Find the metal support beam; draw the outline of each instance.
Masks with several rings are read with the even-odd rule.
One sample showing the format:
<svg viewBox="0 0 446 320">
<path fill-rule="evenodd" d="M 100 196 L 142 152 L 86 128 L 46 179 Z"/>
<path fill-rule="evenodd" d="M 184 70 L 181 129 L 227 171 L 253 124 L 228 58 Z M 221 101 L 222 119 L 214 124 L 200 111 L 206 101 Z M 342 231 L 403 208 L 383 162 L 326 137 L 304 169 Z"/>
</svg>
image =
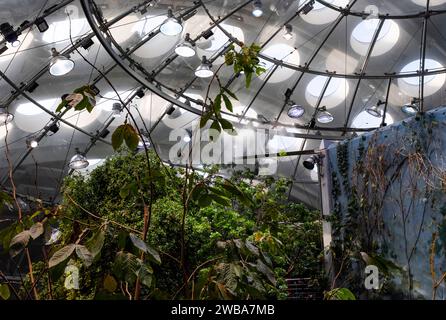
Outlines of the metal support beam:
<svg viewBox="0 0 446 320">
<path fill-rule="evenodd" d="M 369 47 L 365 58 L 361 67 L 360 72 L 361 77 L 358 79 L 354 92 L 348 111 L 348 112 L 344 125 L 345 129 L 348 125 L 353 108 L 356 98 L 358 92 L 360 87 L 361 82 L 366 72 L 367 67 L 372 53 L 379 35 L 382 29 L 383 25 L 385 21 L 384 19 L 381 19 L 378 25 L 377 29 L 376 29 Z"/>
<path fill-rule="evenodd" d="M 422 41 L 421 45 L 420 68 L 421 73 L 420 92 L 419 96 L 420 102 L 420 112 L 423 113 L 424 111 L 424 94 L 425 74 L 424 76 L 425 68 L 426 53 L 427 41 L 427 35 L 428 23 L 430 15 L 429 11 L 430 1 L 431 0 L 426 0 L 426 10 L 423 22 Z"/>
</svg>

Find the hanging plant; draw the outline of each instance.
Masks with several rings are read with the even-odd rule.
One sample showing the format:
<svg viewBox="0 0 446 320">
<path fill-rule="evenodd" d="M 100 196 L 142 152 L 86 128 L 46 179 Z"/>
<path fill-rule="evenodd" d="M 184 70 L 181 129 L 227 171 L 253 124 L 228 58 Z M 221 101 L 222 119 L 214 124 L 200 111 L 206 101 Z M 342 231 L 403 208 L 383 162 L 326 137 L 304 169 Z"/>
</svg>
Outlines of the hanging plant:
<svg viewBox="0 0 446 320">
<path fill-rule="evenodd" d="M 65 108 L 69 109 L 74 108 L 74 110 L 79 111 L 86 110 L 91 113 L 96 105 L 96 94 L 89 85 L 86 85 L 74 90 L 72 94 L 67 94 L 62 97 L 62 101 L 57 108 L 55 112 L 61 112 Z"/>
</svg>

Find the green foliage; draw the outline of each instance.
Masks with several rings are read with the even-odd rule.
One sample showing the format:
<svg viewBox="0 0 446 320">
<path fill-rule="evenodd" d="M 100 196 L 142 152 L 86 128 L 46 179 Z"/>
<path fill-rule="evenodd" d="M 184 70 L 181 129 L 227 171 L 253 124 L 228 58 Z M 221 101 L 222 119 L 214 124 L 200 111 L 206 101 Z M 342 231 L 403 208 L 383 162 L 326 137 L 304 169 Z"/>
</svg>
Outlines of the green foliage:
<svg viewBox="0 0 446 320">
<path fill-rule="evenodd" d="M 96 96 L 95 92 L 90 88 L 92 87 L 88 86 L 83 86 L 74 90 L 73 93 L 64 97 L 59 105 L 56 110 L 56 112 L 61 112 L 65 108 L 69 109 L 74 108 L 74 110 L 79 111 L 86 110 L 91 113 L 96 104 L 95 96 Z"/>
<path fill-rule="evenodd" d="M 136 279 L 140 280 L 142 298 L 165 299 L 177 298 L 184 299 L 257 299 L 286 297 L 285 277 L 303 276 L 321 279 L 319 259 L 321 231 L 317 212 L 310 211 L 301 205 L 287 202 L 285 197 L 288 181 L 263 178 L 255 187 L 250 180 L 254 177 L 248 172 L 235 174 L 231 180 L 216 176 L 217 168 L 207 168 L 207 176 L 190 171 L 186 182 L 184 169 L 165 167 L 150 151 L 151 172 L 148 172 L 144 154 L 118 154 L 91 172 L 89 176 L 75 175 L 66 178 L 63 189 L 63 204 L 51 215 L 38 215 L 33 218 L 39 221 L 28 221 L 24 229 L 10 227 L 12 238 L 17 234 L 31 230 L 41 230 L 40 226 L 31 227 L 42 221 L 42 216 L 47 217 L 44 228 L 57 225 L 62 234 L 60 242 L 49 247 L 49 273 L 41 274 L 46 265 L 40 262 L 34 264 L 34 276 L 40 279 L 37 287 L 42 296 L 48 296 L 47 281 L 51 277 L 54 299 L 126 299 L 134 295 Z M 79 290 L 64 288 L 64 270 L 69 264 L 79 268 Z M 145 204 L 150 204 L 151 215 L 147 241 L 143 240 Z M 182 249 L 186 258 L 183 267 L 180 260 Z M 184 218 L 184 248 L 182 244 L 182 222 Z"/>
<path fill-rule="evenodd" d="M 336 288 L 332 290 L 325 293 L 325 299 L 328 300 L 356 300 L 356 299 L 353 293 L 347 288 Z"/>
<path fill-rule="evenodd" d="M 9 286 L 6 284 L 0 284 L 0 298 L 2 298 L 4 300 L 8 300 L 10 297 L 10 293 Z"/>
<path fill-rule="evenodd" d="M 254 74 L 259 76 L 266 71 L 260 64 L 260 61 L 258 55 L 261 49 L 259 45 L 252 43 L 250 46 L 242 45 L 240 51 L 237 51 L 234 45 L 231 45 L 225 55 L 225 65 L 229 66 L 233 66 L 234 73 L 238 74 L 243 72 L 245 76 L 245 80 L 246 88 L 249 88 Z M 217 76 L 219 88 L 219 92 L 210 104 L 210 109 L 203 114 L 200 120 L 200 127 L 203 128 L 209 120 L 213 119 L 210 128 L 219 134 L 222 129 L 231 134 L 236 134 L 232 123 L 222 117 L 221 112 L 222 103 L 224 103 L 228 112 L 233 112 L 233 105 L 230 98 L 238 100 L 237 96 L 225 86 L 223 86 Z"/>
<path fill-rule="evenodd" d="M 112 136 L 112 145 L 115 150 L 119 149 L 122 145 L 124 141 L 125 143 L 130 150 L 134 150 L 137 148 L 139 140 L 138 134 L 134 127 L 131 125 L 126 123 L 117 127 Z"/>
<path fill-rule="evenodd" d="M 229 66 L 233 66 L 234 72 L 237 74 L 243 71 L 245 76 L 245 80 L 246 88 L 249 88 L 254 74 L 259 76 L 267 70 L 261 66 L 259 61 L 258 55 L 261 49 L 260 45 L 253 43 L 249 46 L 243 45 L 238 53 L 236 50 L 234 45 L 231 46 L 229 51 L 225 55 L 225 63 Z"/>
</svg>

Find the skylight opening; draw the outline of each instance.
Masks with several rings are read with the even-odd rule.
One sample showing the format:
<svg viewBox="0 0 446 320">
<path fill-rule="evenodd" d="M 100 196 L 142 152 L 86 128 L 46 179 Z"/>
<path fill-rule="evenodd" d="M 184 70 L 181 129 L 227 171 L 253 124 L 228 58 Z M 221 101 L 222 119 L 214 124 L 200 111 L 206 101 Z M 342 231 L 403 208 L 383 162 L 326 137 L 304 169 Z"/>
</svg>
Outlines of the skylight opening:
<svg viewBox="0 0 446 320">
<path fill-rule="evenodd" d="M 335 107 L 339 104 L 344 101 L 349 92 L 349 87 L 348 83 L 346 79 L 338 78 L 332 78 L 323 96 L 324 98 L 322 104 L 329 108 Z M 323 76 L 317 76 L 311 80 L 306 89 L 306 98 L 309 104 L 315 106 L 321 94 L 326 82 L 329 77 Z"/>
<path fill-rule="evenodd" d="M 366 55 L 370 47 L 372 41 L 380 23 L 380 19 L 367 19 L 360 22 L 354 29 L 351 36 L 351 46 L 359 55 Z M 399 39 L 400 32 L 398 24 L 392 20 L 386 19 L 382 26 L 381 30 L 378 36 L 371 55 L 374 56 L 378 56 L 387 53 L 395 46 Z"/>
<path fill-rule="evenodd" d="M 446 80 L 446 74 L 442 73 L 442 74 L 430 75 L 424 76 L 424 95 L 425 97 L 433 94 L 440 90 L 443 86 Z M 411 97 L 417 97 L 419 94 L 419 88 L 421 84 L 421 76 L 410 77 L 402 78 L 398 79 L 398 84 L 401 90 L 407 95 Z M 420 62 L 420 58 L 411 62 L 402 68 L 400 74 L 415 73 L 421 68 Z M 433 59 L 425 59 L 425 69 L 429 71 L 442 70 L 444 69 L 443 65 L 437 61 Z"/>
<path fill-rule="evenodd" d="M 366 111 L 362 111 L 353 119 L 351 127 L 356 128 L 375 128 L 380 127 L 380 126 L 382 122 L 382 116 L 381 118 L 372 116 L 367 112 Z M 394 123 L 394 119 L 393 118 L 390 114 L 386 113 L 386 116 L 385 121 L 387 125 Z"/>
<path fill-rule="evenodd" d="M 339 12 L 330 8 L 325 6 L 319 2 L 315 1 L 313 8 L 309 13 L 301 16 L 303 20 L 311 24 L 317 25 L 321 25 L 329 23 L 334 21 L 339 16 Z M 349 0 L 326 0 L 326 2 L 335 6 L 344 8 L 349 2 Z M 309 1 L 307 0 L 302 0 L 299 2 L 299 6 L 302 6 Z"/>
<path fill-rule="evenodd" d="M 300 56 L 297 50 L 291 46 L 283 43 L 278 43 L 280 44 L 275 44 L 268 47 L 264 50 L 262 52 L 263 55 L 294 65 L 299 65 L 300 61 Z M 282 82 L 288 79 L 294 75 L 295 71 L 289 68 L 284 67 L 282 68 L 278 68 L 273 75 L 269 78 L 268 83 L 275 83 Z M 274 63 L 264 59 L 260 59 L 261 63 L 263 63 L 265 68 L 268 71 L 259 78 L 263 80 L 268 76 L 269 71 L 274 67 Z"/>
</svg>

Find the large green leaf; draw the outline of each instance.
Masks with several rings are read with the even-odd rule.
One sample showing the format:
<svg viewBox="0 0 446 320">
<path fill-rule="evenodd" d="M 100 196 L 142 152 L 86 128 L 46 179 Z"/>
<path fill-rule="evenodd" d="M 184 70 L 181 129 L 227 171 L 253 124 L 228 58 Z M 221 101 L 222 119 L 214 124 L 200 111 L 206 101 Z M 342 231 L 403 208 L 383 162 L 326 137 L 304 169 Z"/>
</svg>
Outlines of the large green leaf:
<svg viewBox="0 0 446 320">
<path fill-rule="evenodd" d="M 147 253 L 149 258 L 155 262 L 159 264 L 161 263 L 161 259 L 159 254 L 158 251 L 153 248 L 149 245 L 147 245 L 147 249 L 148 249 Z"/>
<path fill-rule="evenodd" d="M 136 149 L 138 146 L 139 141 L 139 137 L 137 132 L 132 125 L 128 124 L 125 125 L 124 134 L 124 139 L 127 146 L 130 150 L 136 150 Z"/>
<path fill-rule="evenodd" d="M 138 258 L 140 265 L 140 269 L 139 267 L 138 275 L 142 284 L 150 288 L 152 284 L 153 276 L 153 269 L 148 264 L 144 263 L 139 259 Z"/>
<path fill-rule="evenodd" d="M 29 233 L 30 235 L 33 239 L 37 239 L 38 237 L 44 233 L 44 226 L 41 222 L 37 222 L 29 229 Z"/>
<path fill-rule="evenodd" d="M 110 275 L 106 275 L 106 276 L 104 279 L 103 285 L 105 290 L 111 293 L 115 292 L 117 288 L 117 282 L 114 277 Z"/>
<path fill-rule="evenodd" d="M 272 270 L 265 264 L 259 259 L 257 261 L 257 267 L 256 265 L 257 270 L 266 276 L 271 283 L 275 286 L 277 282 L 274 274 Z"/>
<path fill-rule="evenodd" d="M 222 95 L 221 93 L 217 95 L 214 101 L 214 109 L 217 114 L 221 109 Z"/>
<path fill-rule="evenodd" d="M 148 252 L 148 247 L 146 243 L 141 239 L 139 237 L 132 233 L 131 232 L 129 236 L 132 243 L 135 247 L 146 253 Z"/>
<path fill-rule="evenodd" d="M 122 125 L 118 127 L 117 127 L 114 132 L 112 136 L 112 145 L 114 150 L 116 150 L 119 148 L 120 148 L 124 141 L 124 133 L 125 127 L 126 126 Z"/>
<path fill-rule="evenodd" d="M 223 99 L 225 103 L 226 109 L 227 109 L 231 112 L 233 112 L 233 107 L 232 103 L 228 97 L 224 94 L 222 94 Z"/>
<path fill-rule="evenodd" d="M 49 268 L 51 268 L 59 264 L 69 258 L 74 251 L 76 247 L 76 245 L 74 244 L 70 244 L 66 246 L 55 252 L 52 256 L 49 261 Z"/>
<path fill-rule="evenodd" d="M 123 281 L 132 282 L 136 281 L 136 278 L 140 269 L 140 265 L 139 260 L 136 256 L 127 252 L 121 251 L 116 254 L 116 257 L 112 269 L 115 276 L 119 279 Z"/>
<path fill-rule="evenodd" d="M 87 267 L 88 267 L 92 264 L 93 260 L 93 256 L 91 252 L 85 246 L 81 245 L 76 245 L 76 253 L 78 257 L 82 260 Z"/>
<path fill-rule="evenodd" d="M 221 88 L 230 96 L 234 99 L 238 101 L 238 99 L 236 95 L 231 91 L 227 88 L 225 87 Z M 232 113 L 232 110 L 231 111 Z"/>
<path fill-rule="evenodd" d="M 253 254 L 256 256 L 259 256 L 260 253 L 258 248 L 248 240 L 246 240 L 245 243 L 246 248 Z"/>
<path fill-rule="evenodd" d="M 234 128 L 231 122 L 225 119 L 222 118 L 219 120 L 221 125 L 223 129 L 229 131 L 230 134 L 233 134 L 232 130 L 234 130 Z"/>
<path fill-rule="evenodd" d="M 230 199 L 229 199 L 225 197 L 220 196 L 220 195 L 210 193 L 209 196 L 211 199 L 213 201 L 221 205 L 226 207 L 230 207 L 231 205 Z"/>
<path fill-rule="evenodd" d="M 13 257 L 20 253 L 28 244 L 29 241 L 31 237 L 29 230 L 24 230 L 13 237 L 9 245 L 10 255 Z"/>
<path fill-rule="evenodd" d="M 325 298 L 328 300 L 356 300 L 356 299 L 353 293 L 347 288 L 336 288 L 326 293 L 325 294 Z"/>
<path fill-rule="evenodd" d="M 209 112 L 204 113 L 201 118 L 200 121 L 200 128 L 204 128 L 206 124 L 209 120 L 212 117 L 213 113 L 208 111 Z"/>
<path fill-rule="evenodd" d="M 0 297 L 4 300 L 8 300 L 10 297 L 10 290 L 8 285 L 6 284 L 1 284 L 0 287 Z"/>
<path fill-rule="evenodd" d="M 92 236 L 92 238 L 87 241 L 86 245 L 88 249 L 92 255 L 93 259 L 100 253 L 103 247 L 105 238 L 105 231 L 101 229 Z"/>
</svg>

